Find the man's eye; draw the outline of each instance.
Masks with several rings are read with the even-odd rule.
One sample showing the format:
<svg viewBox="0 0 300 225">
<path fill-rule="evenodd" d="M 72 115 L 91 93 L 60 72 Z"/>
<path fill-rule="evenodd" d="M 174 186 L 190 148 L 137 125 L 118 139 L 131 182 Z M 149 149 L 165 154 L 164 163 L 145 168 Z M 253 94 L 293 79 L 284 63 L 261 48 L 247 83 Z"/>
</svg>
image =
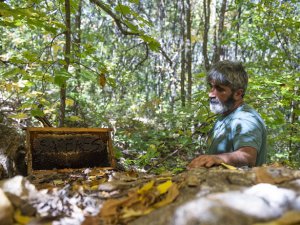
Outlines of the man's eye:
<svg viewBox="0 0 300 225">
<path fill-rule="evenodd" d="M 218 86 L 216 86 L 216 90 L 219 92 L 225 91 L 224 90 L 222 87 Z"/>
</svg>

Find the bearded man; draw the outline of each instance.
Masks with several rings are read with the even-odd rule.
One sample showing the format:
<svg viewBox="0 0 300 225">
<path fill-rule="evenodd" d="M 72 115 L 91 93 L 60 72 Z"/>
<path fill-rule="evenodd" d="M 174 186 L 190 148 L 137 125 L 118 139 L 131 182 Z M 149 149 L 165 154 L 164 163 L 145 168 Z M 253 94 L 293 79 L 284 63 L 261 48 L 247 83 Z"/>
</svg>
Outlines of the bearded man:
<svg viewBox="0 0 300 225">
<path fill-rule="evenodd" d="M 242 64 L 238 62 L 226 61 L 220 61 L 214 65 L 207 75 L 207 81 L 210 88 L 209 93 L 210 105 L 210 109 L 213 113 L 218 114 L 218 117 L 208 139 L 208 155 L 201 155 L 193 160 L 188 166 L 188 169 L 200 167 L 210 167 L 224 163 L 236 166 L 259 166 L 265 163 L 267 151 L 266 140 L 266 127 L 264 122 L 260 115 L 251 107 L 243 102 L 248 83 L 248 76 Z"/>
</svg>

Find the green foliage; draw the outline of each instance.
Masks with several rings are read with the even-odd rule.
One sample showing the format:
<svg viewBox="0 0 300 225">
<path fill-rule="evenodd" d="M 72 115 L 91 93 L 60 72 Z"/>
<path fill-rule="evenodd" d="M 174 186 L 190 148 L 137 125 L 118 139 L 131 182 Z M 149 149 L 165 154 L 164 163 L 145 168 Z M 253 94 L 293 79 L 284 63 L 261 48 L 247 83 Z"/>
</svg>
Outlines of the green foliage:
<svg viewBox="0 0 300 225">
<path fill-rule="evenodd" d="M 181 48 L 182 36 L 180 32 L 181 11 L 177 1 L 166 0 L 162 6 L 160 1 L 102 1 L 104 9 L 86 1 L 82 6 L 80 32 L 75 27 L 75 20 L 79 4 L 78 0 L 71 1 L 72 43 L 69 72 L 65 72 L 64 51 L 64 0 L 43 1 L 39 0 L 19 1 L 12 0 L 0 3 L 0 30 L 1 34 L 0 53 L 0 119 L 5 122 L 14 121 L 18 123 L 25 122 L 25 126 L 40 126 L 33 116 L 47 116 L 54 126 L 58 125 L 59 115 L 59 88 L 67 83 L 66 118 L 66 126 L 95 127 L 115 127 L 114 142 L 118 155 L 127 165 L 157 171 L 181 171 L 192 158 L 206 150 L 206 137 L 215 118 L 209 112 L 205 82 L 205 71 L 201 66 L 203 62 L 202 50 L 204 26 L 202 1 L 194 1 L 192 7 L 192 48 L 193 58 L 192 101 L 185 107 L 181 107 L 180 96 Z M 294 167 L 299 167 L 300 158 L 299 87 L 299 31 L 299 6 L 296 1 L 266 1 L 230 1 L 227 9 L 222 44 L 223 58 L 244 61 L 250 77 L 246 101 L 259 111 L 266 122 L 269 135 L 269 162 L 279 161 Z M 208 36 L 208 55 L 210 62 L 213 56 L 215 27 L 211 26 Z M 125 30 L 134 34 L 123 34 L 107 11 L 112 12 Z M 213 12 L 210 19 L 217 25 L 219 21 Z M 215 11 L 219 11 L 221 1 L 217 2 Z M 75 43 L 75 38 L 80 36 L 80 43 Z"/>
</svg>

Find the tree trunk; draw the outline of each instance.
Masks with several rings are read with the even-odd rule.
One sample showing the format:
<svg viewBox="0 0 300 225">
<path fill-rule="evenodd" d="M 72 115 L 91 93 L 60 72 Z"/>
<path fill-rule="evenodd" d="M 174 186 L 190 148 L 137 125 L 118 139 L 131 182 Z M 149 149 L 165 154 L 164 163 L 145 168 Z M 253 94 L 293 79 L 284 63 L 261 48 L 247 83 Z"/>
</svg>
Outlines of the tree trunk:
<svg viewBox="0 0 300 225">
<path fill-rule="evenodd" d="M 204 18 L 204 24 L 203 41 L 203 45 L 202 52 L 204 60 L 204 66 L 207 71 L 209 70 L 210 65 L 208 57 L 207 49 L 208 43 L 208 37 L 210 25 L 210 7 L 211 1 L 209 0 L 203 0 L 203 4 Z"/>
<path fill-rule="evenodd" d="M 290 111 L 290 116 L 289 120 L 290 124 L 289 151 L 289 161 L 294 161 L 293 158 L 296 157 L 299 151 L 298 146 L 294 146 L 295 142 L 296 143 L 293 139 L 298 136 L 296 127 L 297 119 L 299 123 L 299 116 L 297 116 L 296 111 L 299 111 L 300 106 L 300 102 L 297 100 L 293 99 L 291 102 Z M 300 79 L 298 76 L 296 79 L 294 90 L 294 96 L 299 96 L 300 92 L 299 83 Z"/>
<path fill-rule="evenodd" d="M 187 65 L 188 83 L 188 88 L 187 99 L 189 107 L 191 105 L 192 87 L 192 49 L 191 30 L 191 22 L 192 24 L 191 17 L 191 4 L 190 0 L 187 0 L 187 11 L 186 15 L 187 27 L 187 62 L 186 67 Z"/>
<path fill-rule="evenodd" d="M 65 0 L 65 23 L 66 27 L 65 36 L 65 63 L 64 68 L 68 73 L 68 70 L 70 62 L 71 42 L 71 28 L 70 13 L 70 0 Z M 66 103 L 65 105 L 66 97 L 66 86 L 67 86 L 66 82 L 64 82 L 61 87 L 60 92 L 60 114 L 59 127 L 63 127 L 65 123 L 65 109 Z"/>
<path fill-rule="evenodd" d="M 81 82 L 80 78 L 81 70 L 81 49 L 81 24 L 82 6 L 82 0 L 79 0 L 79 3 L 77 11 L 75 18 L 75 27 L 74 42 L 73 47 L 78 66 L 76 69 L 75 74 L 76 72 L 76 77 L 77 85 L 75 90 L 77 93 L 81 92 Z M 76 100 L 75 98 L 74 108 L 73 113 L 74 111 L 74 115 L 78 116 L 79 114 L 79 106 L 77 98 Z"/>
<path fill-rule="evenodd" d="M 186 42 L 185 25 L 185 0 L 182 0 L 181 3 L 181 18 L 180 22 L 181 28 L 181 48 L 180 46 L 181 54 L 181 77 L 180 81 L 181 87 L 181 103 L 182 107 L 185 107 L 186 96 L 185 85 L 185 78 L 186 60 L 186 49 L 185 51 L 186 46 Z"/>
<path fill-rule="evenodd" d="M 218 28 L 218 31 L 216 35 L 215 51 L 214 52 L 213 62 L 215 63 L 219 61 L 220 61 L 220 57 L 222 53 L 222 47 L 221 43 L 223 38 L 224 24 L 226 8 L 227 0 L 223 0 L 222 3 L 220 13 Z"/>
<path fill-rule="evenodd" d="M 237 61 L 238 51 L 239 38 L 240 32 L 240 21 L 242 12 L 242 8 L 240 5 L 238 8 L 238 14 L 237 19 L 238 23 L 237 21 L 236 35 L 235 50 L 235 58 Z"/>
</svg>

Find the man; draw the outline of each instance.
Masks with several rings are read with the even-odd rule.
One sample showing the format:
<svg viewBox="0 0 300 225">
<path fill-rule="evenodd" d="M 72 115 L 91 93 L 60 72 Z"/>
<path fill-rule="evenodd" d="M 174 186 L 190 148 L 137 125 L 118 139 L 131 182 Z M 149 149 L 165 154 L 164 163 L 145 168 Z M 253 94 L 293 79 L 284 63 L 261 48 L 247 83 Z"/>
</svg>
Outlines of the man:
<svg viewBox="0 0 300 225">
<path fill-rule="evenodd" d="M 188 166 L 188 169 L 200 167 L 210 167 L 224 163 L 236 166 L 259 166 L 266 162 L 266 128 L 264 122 L 258 113 L 248 105 L 244 103 L 243 98 L 247 88 L 248 80 L 248 76 L 241 63 L 228 61 L 221 61 L 214 65 L 207 75 L 207 81 L 210 88 L 209 94 L 210 104 L 210 109 L 213 113 L 218 114 L 217 120 L 209 136 L 208 155 L 202 155 L 194 159 Z"/>
</svg>

